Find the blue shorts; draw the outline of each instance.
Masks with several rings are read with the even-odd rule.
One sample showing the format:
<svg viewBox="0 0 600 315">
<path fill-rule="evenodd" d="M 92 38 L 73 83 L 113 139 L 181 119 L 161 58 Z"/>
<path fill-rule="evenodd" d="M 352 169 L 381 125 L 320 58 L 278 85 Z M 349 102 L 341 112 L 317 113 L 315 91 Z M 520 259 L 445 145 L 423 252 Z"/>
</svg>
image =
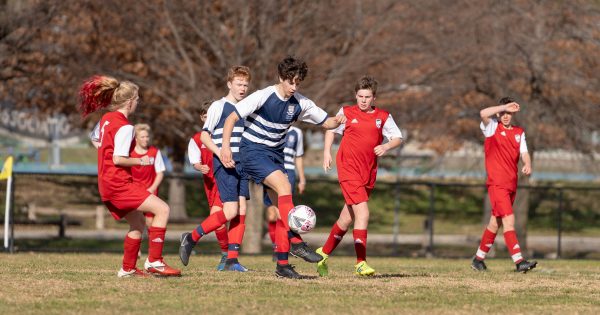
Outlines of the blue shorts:
<svg viewBox="0 0 600 315">
<path fill-rule="evenodd" d="M 244 175 L 241 169 L 240 163 L 236 163 L 236 168 L 225 168 L 220 162 L 216 156 L 214 159 L 214 175 L 218 188 L 220 196 L 222 202 L 239 202 L 239 197 L 242 196 L 248 199 L 250 198 L 248 177 Z"/>
<path fill-rule="evenodd" d="M 292 195 L 294 195 L 296 186 L 295 184 L 296 174 L 294 170 L 287 170 L 287 176 L 292 188 Z M 268 207 L 272 205 L 272 202 L 269 197 L 267 191 L 267 187 L 265 184 L 264 189 L 263 201 L 264 205 Z"/>
<path fill-rule="evenodd" d="M 286 171 L 284 167 L 284 156 L 282 151 L 281 153 L 263 149 L 255 149 L 245 146 L 240 149 L 241 157 L 241 162 L 244 173 L 256 183 L 262 183 L 267 176 L 276 171 L 279 170 L 286 174 Z"/>
</svg>

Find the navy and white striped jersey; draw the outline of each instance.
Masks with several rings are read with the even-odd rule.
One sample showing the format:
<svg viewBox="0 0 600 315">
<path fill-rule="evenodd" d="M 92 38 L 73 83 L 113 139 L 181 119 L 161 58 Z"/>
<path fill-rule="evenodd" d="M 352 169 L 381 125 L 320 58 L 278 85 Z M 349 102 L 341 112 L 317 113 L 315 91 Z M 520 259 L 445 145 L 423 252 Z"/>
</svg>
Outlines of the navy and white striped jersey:
<svg viewBox="0 0 600 315">
<path fill-rule="evenodd" d="M 303 156 L 303 135 L 301 130 L 297 127 L 291 126 L 287 134 L 285 139 L 284 158 L 284 166 L 286 170 L 295 171 L 295 158 Z"/>
<path fill-rule="evenodd" d="M 239 117 L 246 120 L 245 125 L 245 129 L 242 136 L 242 146 L 246 146 L 282 152 L 284 147 L 286 134 L 289 128 L 295 121 L 299 120 L 319 125 L 325 122 L 328 116 L 326 112 L 320 108 L 316 106 L 314 102 L 298 93 L 296 93 L 288 99 L 283 99 L 276 91 L 275 86 L 270 86 L 264 89 L 256 91 L 235 105 L 235 110 Z"/>
<path fill-rule="evenodd" d="M 223 128 L 225 121 L 230 114 L 235 111 L 235 106 L 229 102 L 225 97 L 212 103 L 207 112 L 207 119 L 203 127 L 203 130 L 209 132 L 214 143 L 220 148 L 222 147 Z M 231 136 L 230 143 L 233 159 L 234 161 L 239 162 L 240 160 L 239 154 L 240 142 L 244 128 L 244 120 L 242 119 L 236 122 Z"/>
</svg>

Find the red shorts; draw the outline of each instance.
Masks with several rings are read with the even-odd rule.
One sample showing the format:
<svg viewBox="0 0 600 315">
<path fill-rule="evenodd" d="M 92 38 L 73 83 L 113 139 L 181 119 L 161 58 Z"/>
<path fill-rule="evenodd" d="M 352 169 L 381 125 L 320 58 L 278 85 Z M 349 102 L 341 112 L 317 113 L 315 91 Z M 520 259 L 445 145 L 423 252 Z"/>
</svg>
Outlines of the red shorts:
<svg viewBox="0 0 600 315">
<path fill-rule="evenodd" d="M 217 185 L 215 180 L 213 176 L 208 179 L 204 179 L 204 187 L 209 207 L 210 209 L 214 206 L 219 206 L 217 207 L 223 208 L 223 204 L 221 200 Z"/>
<path fill-rule="evenodd" d="M 368 201 L 374 186 L 370 185 L 366 185 L 361 181 L 356 181 L 350 180 L 340 182 L 340 186 L 346 203 L 348 205 L 353 205 Z"/>
<path fill-rule="evenodd" d="M 126 216 L 129 212 L 137 210 L 142 203 L 152 194 L 138 184 L 134 183 L 129 183 L 117 192 L 112 192 L 108 200 L 103 200 L 104 203 L 113 217 L 117 220 L 119 220 Z"/>
<path fill-rule="evenodd" d="M 516 196 L 516 192 L 508 189 L 497 186 L 488 186 L 488 193 L 492 209 L 492 215 L 501 218 L 513 214 L 513 204 Z"/>
</svg>

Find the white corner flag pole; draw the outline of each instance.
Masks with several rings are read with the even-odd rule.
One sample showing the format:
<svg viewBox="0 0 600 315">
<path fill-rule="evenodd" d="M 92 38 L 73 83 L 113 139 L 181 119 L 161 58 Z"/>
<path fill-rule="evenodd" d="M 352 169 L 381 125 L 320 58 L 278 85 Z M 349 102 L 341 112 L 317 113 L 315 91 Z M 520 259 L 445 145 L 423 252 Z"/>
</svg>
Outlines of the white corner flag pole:
<svg viewBox="0 0 600 315">
<path fill-rule="evenodd" d="M 11 212 L 10 207 L 11 203 L 12 183 L 12 175 L 10 175 L 7 181 L 7 185 L 5 209 L 4 231 L 4 246 L 5 250 L 9 250 L 9 238 L 10 218 L 10 214 Z"/>
</svg>

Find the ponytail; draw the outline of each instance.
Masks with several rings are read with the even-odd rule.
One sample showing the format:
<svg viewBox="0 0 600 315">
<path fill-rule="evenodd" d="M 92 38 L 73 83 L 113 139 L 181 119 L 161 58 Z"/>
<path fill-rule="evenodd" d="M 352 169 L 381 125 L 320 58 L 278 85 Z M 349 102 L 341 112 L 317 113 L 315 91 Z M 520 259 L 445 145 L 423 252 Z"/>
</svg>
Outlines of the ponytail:
<svg viewBox="0 0 600 315">
<path fill-rule="evenodd" d="M 98 75 L 96 75 L 84 81 L 79 91 L 79 99 L 80 97 L 79 109 L 83 118 L 100 109 L 108 107 L 111 104 L 114 92 L 119 86 L 119 81 L 113 77 Z"/>
</svg>

